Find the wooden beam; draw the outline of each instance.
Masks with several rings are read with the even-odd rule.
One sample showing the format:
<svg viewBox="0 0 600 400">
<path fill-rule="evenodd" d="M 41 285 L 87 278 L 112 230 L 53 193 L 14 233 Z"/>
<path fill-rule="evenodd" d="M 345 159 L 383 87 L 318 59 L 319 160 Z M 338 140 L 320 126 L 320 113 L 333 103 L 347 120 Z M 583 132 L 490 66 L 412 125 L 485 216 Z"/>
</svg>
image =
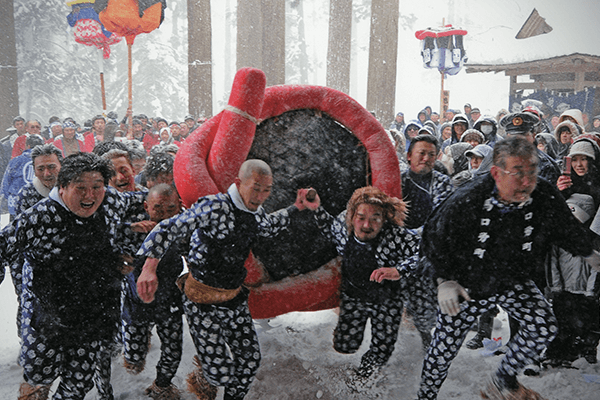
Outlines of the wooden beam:
<svg viewBox="0 0 600 400">
<path fill-rule="evenodd" d="M 600 87 L 600 81 L 582 81 L 579 86 L 576 81 L 548 82 L 538 81 L 540 82 L 529 82 L 513 83 L 511 76 L 511 92 L 518 90 L 542 90 L 546 89 L 555 90 L 573 90 L 580 91 L 587 87 Z M 581 87 L 581 90 L 576 88 Z"/>
<path fill-rule="evenodd" d="M 584 64 L 579 66 L 560 64 L 562 65 L 551 65 L 543 67 L 531 67 L 523 68 L 505 69 L 505 75 L 508 76 L 547 74 L 568 73 L 600 72 L 600 64 Z"/>
</svg>

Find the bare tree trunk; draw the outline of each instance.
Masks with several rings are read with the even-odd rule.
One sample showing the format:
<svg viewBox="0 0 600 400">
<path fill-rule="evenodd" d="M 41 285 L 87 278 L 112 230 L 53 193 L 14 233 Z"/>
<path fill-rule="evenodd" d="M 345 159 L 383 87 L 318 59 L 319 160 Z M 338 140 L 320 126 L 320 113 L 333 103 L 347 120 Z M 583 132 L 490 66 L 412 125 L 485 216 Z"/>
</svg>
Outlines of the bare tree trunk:
<svg viewBox="0 0 600 400">
<path fill-rule="evenodd" d="M 263 0 L 262 7 L 263 34 L 262 35 L 263 45 L 262 47 L 263 51 L 262 55 L 263 59 L 262 65 L 267 79 L 267 86 L 285 84 L 285 0 Z"/>
<path fill-rule="evenodd" d="M 17 66 L 17 58 L 13 0 L 8 1 L 4 1 L 0 3 L 0 39 L 0 137 L 4 137 L 8 133 L 4 130 L 12 124 L 12 119 L 19 115 L 18 77 Z"/>
<path fill-rule="evenodd" d="M 246 67 L 253 67 L 263 70 L 262 57 L 263 52 L 262 31 L 263 27 L 262 14 L 262 0 L 238 0 L 237 13 L 237 70 Z"/>
<path fill-rule="evenodd" d="M 330 0 L 329 32 L 327 62 L 327 86 L 341 91 L 347 94 L 349 93 L 350 79 L 351 53 L 352 2 L 353 0 Z"/>
<path fill-rule="evenodd" d="M 210 0 L 188 0 L 188 74 L 189 96 L 189 112 L 196 117 L 208 117 L 212 116 L 212 79 L 211 36 L 211 15 Z"/>
<path fill-rule="evenodd" d="M 253 67 L 265 71 L 268 86 L 285 83 L 285 0 L 238 0 L 237 23 L 238 28 L 237 35 L 237 69 L 245 67 Z"/>
<path fill-rule="evenodd" d="M 377 119 L 385 125 L 394 118 L 394 109 L 398 36 L 399 0 L 373 0 L 371 8 L 371 25 L 369 59 L 367 99 L 367 110 L 375 112 Z"/>
</svg>

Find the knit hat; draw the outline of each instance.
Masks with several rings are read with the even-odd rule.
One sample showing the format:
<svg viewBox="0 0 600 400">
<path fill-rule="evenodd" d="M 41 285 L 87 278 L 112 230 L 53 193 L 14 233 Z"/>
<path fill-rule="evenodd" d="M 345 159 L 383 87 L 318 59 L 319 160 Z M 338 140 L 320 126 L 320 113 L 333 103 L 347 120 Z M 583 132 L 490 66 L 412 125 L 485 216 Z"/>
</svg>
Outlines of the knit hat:
<svg viewBox="0 0 600 400">
<path fill-rule="evenodd" d="M 578 140 L 573 143 L 569 151 L 569 156 L 572 157 L 576 155 L 584 155 L 590 158 L 595 160 L 595 155 L 594 148 L 592 144 L 586 140 Z"/>
<path fill-rule="evenodd" d="M 574 193 L 566 202 L 573 214 L 581 223 L 586 223 L 595 213 L 594 202 L 592 196 L 584 194 L 578 193 Z"/>
</svg>

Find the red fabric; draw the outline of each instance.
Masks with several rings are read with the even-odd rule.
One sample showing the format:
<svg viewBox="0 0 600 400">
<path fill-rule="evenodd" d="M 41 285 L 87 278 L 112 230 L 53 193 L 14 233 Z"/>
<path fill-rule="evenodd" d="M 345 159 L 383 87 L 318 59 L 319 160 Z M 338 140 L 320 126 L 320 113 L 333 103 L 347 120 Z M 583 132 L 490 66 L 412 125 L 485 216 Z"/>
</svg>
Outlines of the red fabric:
<svg viewBox="0 0 600 400">
<path fill-rule="evenodd" d="M 361 140 L 368 152 L 372 171 L 372 183 L 392 196 L 401 197 L 400 172 L 394 147 L 380 123 L 363 107 L 344 93 L 326 87 L 289 85 L 265 88 L 264 72 L 255 69 L 243 68 L 236 75 L 228 104 L 237 108 L 255 118 L 267 119 L 295 109 L 316 109 L 324 111 L 347 128 Z M 174 179 L 184 204 L 188 207 L 200 197 L 225 191 L 233 181 L 242 162 L 246 159 L 254 137 L 256 125 L 247 118 L 229 110 L 224 110 L 201 125 L 182 144 L 174 163 Z M 252 285 L 249 300 L 250 310 L 254 318 L 269 318 L 292 311 L 312 311 L 339 306 L 338 291 L 341 277 L 338 264 L 334 261 L 310 273 L 280 281 L 260 284 L 264 274 L 251 254 L 246 263 L 248 274 L 247 283 Z"/>
<path fill-rule="evenodd" d="M 256 128 L 256 124 L 247 118 L 232 111 L 224 110 L 207 160 L 208 171 L 222 193 L 233 183 L 241 165 L 246 159 L 253 141 Z M 266 82 L 266 76 L 262 71 L 251 68 L 242 68 L 236 73 L 228 105 L 249 114 L 256 119 L 260 113 L 263 104 Z"/>
<path fill-rule="evenodd" d="M 53 140 L 52 143 L 54 146 L 61 150 L 63 158 L 67 156 L 64 152 L 63 142 L 62 139 L 58 139 L 60 140 Z M 82 141 L 78 139 L 77 139 L 79 147 L 79 151 L 82 152 L 92 152 L 87 149 L 87 148 L 86 144 Z"/>
<path fill-rule="evenodd" d="M 75 24 L 74 31 L 75 42 L 90 46 L 94 46 L 103 51 L 103 58 L 108 59 L 110 55 L 110 46 L 119 42 L 122 38 L 114 34 L 107 38 L 102 31 L 100 22 L 90 19 L 84 19 L 79 21 Z"/>
<path fill-rule="evenodd" d="M 143 146 L 147 152 L 149 154 L 152 147 L 159 144 L 160 143 L 160 139 L 158 135 L 155 136 L 153 133 L 148 133 L 146 134 L 145 134 L 142 143 L 143 141 Z"/>
<path fill-rule="evenodd" d="M 16 139 L 13 145 L 12 151 L 11 158 L 14 158 L 21 155 L 26 148 L 26 145 L 27 135 L 24 134 L 16 138 Z"/>
<path fill-rule="evenodd" d="M 95 136 L 93 132 L 91 131 L 87 131 L 89 132 L 84 133 L 84 143 L 82 152 L 93 152 L 93 150 L 96 144 L 95 141 Z"/>
<path fill-rule="evenodd" d="M 427 37 L 431 37 L 435 38 L 456 35 L 462 36 L 467 35 L 467 31 L 462 29 L 454 28 L 450 25 L 447 25 L 441 28 L 435 29 L 429 28 L 425 30 L 420 30 L 414 33 L 417 39 L 422 40 Z"/>
<path fill-rule="evenodd" d="M 146 9 L 142 17 L 139 16 L 138 5 L 137 0 L 109 0 L 106 8 L 99 13 L 99 17 L 106 30 L 117 34 L 117 35 L 126 37 L 127 43 L 132 45 L 136 35 L 142 33 L 148 33 L 159 27 L 161 23 L 162 9 L 162 4 L 159 2 Z"/>
</svg>

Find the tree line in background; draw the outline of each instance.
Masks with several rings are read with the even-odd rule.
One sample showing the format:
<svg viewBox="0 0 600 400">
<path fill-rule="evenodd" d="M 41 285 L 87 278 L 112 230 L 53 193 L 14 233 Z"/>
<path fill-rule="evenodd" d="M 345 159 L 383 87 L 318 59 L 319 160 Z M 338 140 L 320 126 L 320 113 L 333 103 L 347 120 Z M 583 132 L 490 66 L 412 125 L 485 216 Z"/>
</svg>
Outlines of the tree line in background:
<svg viewBox="0 0 600 400">
<path fill-rule="evenodd" d="M 227 96 L 236 69 L 247 66 L 263 69 L 267 77 L 267 85 L 286 84 L 307 84 L 314 81 L 313 75 L 317 68 L 327 67 L 327 86 L 349 93 L 352 38 L 352 22 L 371 18 L 367 108 L 377 114 L 381 121 L 393 120 L 395 91 L 398 26 L 398 0 L 330 0 L 328 9 L 324 6 L 323 12 L 329 13 L 329 37 L 322 40 L 327 47 L 326 61 L 307 55 L 306 30 L 311 28 L 311 15 L 305 15 L 303 0 L 225 0 L 225 38 L 217 38 L 225 46 L 223 59 L 213 61 L 213 25 L 210 0 L 167 0 L 166 20 L 152 37 L 139 36 L 133 46 L 133 112 L 180 120 L 187 113 L 208 117 L 220 110 L 213 110 L 214 65 L 225 70 L 224 92 Z M 0 7 L 0 122 L 2 135 L 17 114 L 46 123 L 49 116 L 72 117 L 80 122 L 102 111 L 99 79 L 100 61 L 99 50 L 75 42 L 66 20 L 69 9 L 63 0 L 27 1 L 27 0 L 4 1 Z M 107 111 L 114 110 L 123 116 L 127 106 L 127 49 L 124 42 L 111 46 L 111 57 L 103 62 L 106 91 Z M 225 96 L 215 102 L 220 109 L 228 100 Z"/>
</svg>

